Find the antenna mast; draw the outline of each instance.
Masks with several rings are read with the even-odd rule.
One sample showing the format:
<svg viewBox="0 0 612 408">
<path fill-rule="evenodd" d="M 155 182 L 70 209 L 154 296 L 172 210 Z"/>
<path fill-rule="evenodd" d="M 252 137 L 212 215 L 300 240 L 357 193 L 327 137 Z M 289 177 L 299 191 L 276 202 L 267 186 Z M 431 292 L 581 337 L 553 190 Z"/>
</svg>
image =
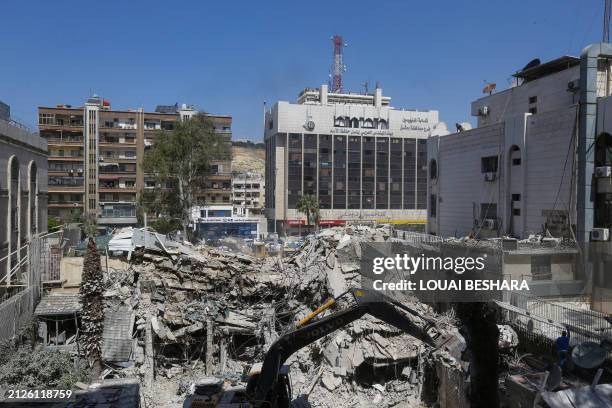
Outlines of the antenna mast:
<svg viewBox="0 0 612 408">
<path fill-rule="evenodd" d="M 331 82 L 330 84 L 331 92 L 338 93 L 343 93 L 343 88 L 342 75 L 346 68 L 343 63 L 343 47 L 347 45 L 343 41 L 342 36 L 335 35 L 331 38 L 334 46 L 333 55 L 333 63 L 331 69 Z"/>
<path fill-rule="evenodd" d="M 610 24 L 611 4 L 611 0 L 605 0 L 604 18 L 603 31 L 603 42 L 605 43 L 609 43 Z"/>
</svg>

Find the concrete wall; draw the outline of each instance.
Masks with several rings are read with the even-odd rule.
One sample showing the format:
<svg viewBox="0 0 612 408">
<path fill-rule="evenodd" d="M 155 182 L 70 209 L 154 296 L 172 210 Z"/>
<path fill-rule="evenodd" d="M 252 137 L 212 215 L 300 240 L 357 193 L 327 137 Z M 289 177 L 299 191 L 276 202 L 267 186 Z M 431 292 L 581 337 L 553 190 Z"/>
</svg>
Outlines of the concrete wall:
<svg viewBox="0 0 612 408">
<path fill-rule="evenodd" d="M 530 107 L 537 107 L 537 114 L 557 110 L 578 103 L 578 93 L 568 92 L 568 82 L 575 80 L 580 77 L 579 66 L 575 66 L 568 69 L 501 91 L 474 101 L 471 105 L 471 114 L 478 117 L 478 127 L 484 126 L 501 122 L 510 117 L 529 112 Z M 488 107 L 489 115 L 479 117 L 478 113 L 484 106 Z M 537 101 L 534 105 L 529 103 L 529 97 L 537 96 Z"/>
<path fill-rule="evenodd" d="M 531 269 L 532 261 L 532 257 L 538 254 L 532 253 L 526 253 L 518 254 L 504 253 L 503 274 L 506 279 L 510 279 L 523 280 L 521 279 L 532 280 L 532 275 Z M 571 281 L 576 279 L 577 258 L 577 254 L 550 253 L 551 260 L 551 280 L 556 282 L 561 281 Z"/>
<path fill-rule="evenodd" d="M 15 249 L 26 244 L 33 234 L 39 234 L 47 231 L 47 144 L 45 140 L 36 135 L 14 126 L 8 122 L 0 120 L 0 259 L 4 258 L 9 252 L 9 247 Z M 16 159 L 19 165 L 19 182 L 15 189 L 11 186 L 9 166 Z M 13 197 L 13 203 L 19 207 L 18 220 L 18 225 L 13 225 L 13 219 L 9 203 L 9 197 Z M 7 260 L 1 260 L 0 265 L 0 280 L 4 278 L 9 266 Z M 36 167 L 36 185 L 30 195 L 30 171 Z M 32 216 L 30 210 L 31 206 L 38 209 Z M 25 252 L 20 252 L 17 258 L 21 259 L 25 256 Z M 12 260 L 14 267 L 16 260 Z"/>
<path fill-rule="evenodd" d="M 444 236 L 465 236 L 475 229 L 474 220 L 480 218 L 480 203 L 497 203 L 499 199 L 499 181 L 491 182 L 485 182 L 481 169 L 481 157 L 500 155 L 503 148 L 502 141 L 504 127 L 501 123 L 446 136 L 430 138 L 428 142 L 428 161 L 436 160 L 438 172 L 437 180 L 430 180 L 428 184 L 429 193 L 437 196 L 437 217 L 428 217 L 429 232 Z M 427 202 L 431 206 L 431 199 Z"/>
<path fill-rule="evenodd" d="M 511 234 L 521 238 L 533 233 L 541 233 L 552 212 L 569 212 L 575 221 L 575 192 L 570 204 L 570 187 L 572 179 L 573 148 L 576 120 L 576 107 L 573 106 L 533 115 L 520 114 L 508 119 L 503 123 L 477 128 L 464 132 L 430 139 L 428 145 L 428 160 L 437 160 L 438 178 L 428 182 L 429 193 L 437 196 L 436 217 L 431 216 L 431 208 L 429 212 L 428 223 L 429 232 L 444 236 L 464 236 L 474 232 L 483 237 Z M 492 203 L 497 205 L 498 230 L 492 231 L 481 228 L 482 222 L 480 218 L 481 204 Z M 494 182 L 485 182 L 481 167 L 481 159 L 488 156 L 499 156 L 497 176 Z M 520 200 L 513 200 L 513 194 L 520 194 Z M 520 159 L 520 165 L 513 164 L 512 159 Z M 513 215 L 513 209 L 518 209 L 517 215 Z"/>
<path fill-rule="evenodd" d="M 328 134 L 345 134 L 351 131 L 373 132 L 367 136 L 376 136 L 377 129 L 355 128 L 342 128 L 334 127 L 334 117 L 347 116 L 352 118 L 375 119 L 385 119 L 388 124 L 387 132 L 378 132 L 385 136 L 389 132 L 393 133 L 393 137 L 427 137 L 439 121 L 439 113 L 435 110 L 422 111 L 394 109 L 389 107 L 377 107 L 365 105 L 329 105 L 295 104 L 284 101 L 279 101 L 266 116 L 268 124 L 272 120 L 272 129 L 266 128 L 266 135 L 281 133 L 303 133 L 307 131 L 304 126 L 308 120 L 312 120 L 316 127 L 309 133 Z"/>
</svg>

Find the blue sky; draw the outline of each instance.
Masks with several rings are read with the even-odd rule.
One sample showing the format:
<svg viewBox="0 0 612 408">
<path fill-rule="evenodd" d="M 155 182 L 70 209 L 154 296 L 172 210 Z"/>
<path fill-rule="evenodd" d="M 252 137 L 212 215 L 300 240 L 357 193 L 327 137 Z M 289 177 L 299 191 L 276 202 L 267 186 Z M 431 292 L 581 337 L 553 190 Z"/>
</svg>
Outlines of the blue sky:
<svg viewBox="0 0 612 408">
<path fill-rule="evenodd" d="M 180 1 L 14 1 L 0 5 L 0 99 L 11 105 L 13 116 L 26 124 L 36 125 L 36 106 L 64 103 L 79 105 L 92 93 L 100 94 L 118 109 L 142 107 L 150 111 L 158 104 L 188 103 L 208 112 L 233 115 L 234 139 L 262 140 L 262 101 L 295 100 L 299 91 L 305 87 L 316 87 L 327 81 L 332 51 L 330 36 L 342 34 L 349 45 L 345 50 L 345 90 L 361 91 L 363 82 L 379 82 L 395 107 L 439 110 L 441 119 L 449 124 L 469 120 L 469 103 L 480 96 L 485 80 L 498 83 L 498 89 L 506 89 L 511 74 L 537 56 L 543 61 L 566 54 L 577 55 L 586 44 L 601 41 L 603 0 L 567 0 L 343 1 Z"/>
</svg>

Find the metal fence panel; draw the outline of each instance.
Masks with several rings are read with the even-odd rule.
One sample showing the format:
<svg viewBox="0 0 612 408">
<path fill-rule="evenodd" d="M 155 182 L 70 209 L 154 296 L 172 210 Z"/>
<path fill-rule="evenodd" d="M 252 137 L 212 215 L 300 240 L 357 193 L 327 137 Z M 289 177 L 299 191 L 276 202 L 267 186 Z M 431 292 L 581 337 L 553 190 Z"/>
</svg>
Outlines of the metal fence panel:
<svg viewBox="0 0 612 408">
<path fill-rule="evenodd" d="M 28 288 L 17 294 L 0 304 L 0 334 L 0 340 L 10 340 L 25 326 L 32 317 L 34 309 L 32 288 Z"/>
</svg>

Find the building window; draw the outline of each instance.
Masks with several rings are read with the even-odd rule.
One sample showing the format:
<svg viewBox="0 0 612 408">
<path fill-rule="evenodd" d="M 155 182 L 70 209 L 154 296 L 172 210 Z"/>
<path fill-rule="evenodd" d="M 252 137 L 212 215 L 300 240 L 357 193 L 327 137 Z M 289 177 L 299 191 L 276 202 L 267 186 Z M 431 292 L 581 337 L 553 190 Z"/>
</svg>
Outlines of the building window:
<svg viewBox="0 0 612 408">
<path fill-rule="evenodd" d="M 512 215 L 515 216 L 520 216 L 521 214 L 521 212 L 519 208 L 513 208 L 512 211 Z"/>
<path fill-rule="evenodd" d="M 347 127 L 347 125 L 346 121 L 344 117 L 336 117 L 334 121 L 334 126 L 337 127 Z"/>
<path fill-rule="evenodd" d="M 431 194 L 430 197 L 430 217 L 431 217 L 435 218 L 437 214 L 437 207 L 436 209 L 437 201 L 436 196 L 435 194 Z"/>
<path fill-rule="evenodd" d="M 521 194 L 512 194 L 512 201 L 520 201 L 521 199 Z"/>
<path fill-rule="evenodd" d="M 530 96 L 529 99 L 529 104 L 532 104 L 537 103 L 537 96 Z"/>
<path fill-rule="evenodd" d="M 302 134 L 290 134 L 288 138 L 288 160 L 287 169 L 288 173 L 287 178 L 287 202 L 288 208 L 294 208 L 301 195 L 302 197 Z"/>
<path fill-rule="evenodd" d="M 361 137 L 351 136 L 348 139 L 347 167 L 348 166 L 347 193 L 348 209 L 359 209 L 361 205 Z"/>
<path fill-rule="evenodd" d="M 551 256 L 547 255 L 533 255 L 531 258 L 531 272 L 533 280 L 549 280 L 552 278 L 551 267 Z"/>
<path fill-rule="evenodd" d="M 517 166 L 521 165 L 521 158 L 515 158 L 513 159 L 512 160 L 512 164 L 513 166 Z"/>
<path fill-rule="evenodd" d="M 497 204 L 495 203 L 481 203 L 481 220 L 490 219 L 497 219 Z"/>
<path fill-rule="evenodd" d="M 43 125 L 47 124 L 48 125 L 53 125 L 54 123 L 54 114 L 46 114 L 42 113 L 44 114 L 39 114 L 39 124 Z"/>
<path fill-rule="evenodd" d="M 486 157 L 482 157 L 481 160 L 481 173 L 497 172 L 498 164 L 498 156 L 490 156 Z"/>
<path fill-rule="evenodd" d="M 390 138 L 389 167 L 390 172 L 389 176 L 390 190 L 390 209 L 402 209 L 402 146 L 403 140 L 399 138 Z"/>
<path fill-rule="evenodd" d="M 430 179 L 434 180 L 437 179 L 437 164 L 436 160 L 431 160 L 430 163 Z"/>
<path fill-rule="evenodd" d="M 403 209 L 414 209 L 416 202 L 416 139 L 410 138 L 406 138 L 404 141 L 404 155 L 403 159 L 404 167 L 404 181 L 403 179 L 404 196 Z M 364 162 L 365 164 L 365 157 Z"/>
<path fill-rule="evenodd" d="M 417 161 L 416 166 L 417 172 L 416 176 L 417 190 L 417 209 L 426 209 L 427 205 L 427 179 L 428 173 L 427 162 L 428 164 L 427 155 L 427 139 L 419 139 L 417 143 Z"/>
<path fill-rule="evenodd" d="M 530 107 L 528 112 L 532 114 L 537 114 L 537 109 L 536 107 L 532 107 L 531 109 Z"/>
<path fill-rule="evenodd" d="M 333 177 L 333 198 L 332 209 L 346 209 L 346 199 L 347 195 L 346 182 L 346 174 L 347 166 L 346 168 L 347 154 L 347 136 L 335 136 L 333 140 L 333 170 L 334 168 Z"/>
<path fill-rule="evenodd" d="M 387 186 L 389 182 L 389 139 L 384 137 L 375 138 L 376 142 L 376 209 L 389 209 L 389 195 Z"/>
</svg>

